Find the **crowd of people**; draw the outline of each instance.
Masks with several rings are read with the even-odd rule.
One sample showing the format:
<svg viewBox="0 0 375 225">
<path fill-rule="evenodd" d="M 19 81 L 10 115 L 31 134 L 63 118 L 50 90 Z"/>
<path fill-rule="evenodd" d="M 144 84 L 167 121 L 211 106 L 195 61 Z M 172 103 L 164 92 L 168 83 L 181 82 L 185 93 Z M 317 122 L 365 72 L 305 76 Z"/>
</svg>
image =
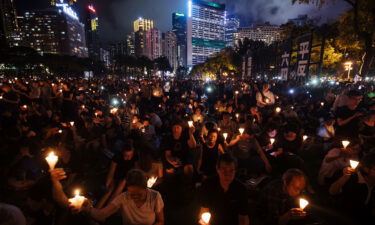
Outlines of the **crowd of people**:
<svg viewBox="0 0 375 225">
<path fill-rule="evenodd" d="M 325 81 L 313 84 L 300 81 L 255 80 L 239 81 L 228 79 L 218 81 L 103 78 L 3 78 L 0 93 L 0 177 L 0 224 L 62 225 L 73 224 L 173 225 L 180 224 L 240 225 L 257 224 L 261 225 L 314 224 L 375 224 L 375 84 L 370 82 L 347 83 L 332 81 Z M 85 198 L 81 207 L 75 207 L 71 200 L 77 188 Z M 53 169 L 45 159 L 51 151 L 59 158 Z M 302 198 L 309 203 L 306 208 L 299 205 Z M 203 218 L 208 212 L 211 218 Z"/>
</svg>

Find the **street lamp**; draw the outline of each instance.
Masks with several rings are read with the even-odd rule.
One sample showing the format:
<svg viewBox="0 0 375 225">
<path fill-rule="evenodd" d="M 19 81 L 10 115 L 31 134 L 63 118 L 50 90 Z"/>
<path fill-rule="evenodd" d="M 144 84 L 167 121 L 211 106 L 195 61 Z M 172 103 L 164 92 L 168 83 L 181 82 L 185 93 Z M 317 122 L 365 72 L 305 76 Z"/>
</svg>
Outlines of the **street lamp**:
<svg viewBox="0 0 375 225">
<path fill-rule="evenodd" d="M 349 61 L 344 63 L 345 69 L 346 70 L 348 71 L 348 75 L 347 79 L 350 80 L 350 72 L 353 68 L 352 65 L 353 63 Z"/>
</svg>

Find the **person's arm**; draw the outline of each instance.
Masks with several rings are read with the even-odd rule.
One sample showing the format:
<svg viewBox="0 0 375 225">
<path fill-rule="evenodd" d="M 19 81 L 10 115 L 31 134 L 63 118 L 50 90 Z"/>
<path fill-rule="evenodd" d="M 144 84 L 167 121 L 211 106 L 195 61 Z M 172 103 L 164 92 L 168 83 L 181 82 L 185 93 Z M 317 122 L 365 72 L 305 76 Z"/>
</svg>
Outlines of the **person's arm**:
<svg viewBox="0 0 375 225">
<path fill-rule="evenodd" d="M 194 127 L 190 127 L 189 130 L 189 136 L 188 143 L 189 147 L 193 149 L 196 148 L 196 144 L 197 146 L 196 141 L 194 135 L 195 129 Z"/>
<path fill-rule="evenodd" d="M 237 135 L 236 138 L 231 140 L 229 144 L 226 144 L 226 141 L 224 142 L 226 145 L 226 147 L 231 147 L 235 145 L 240 139 L 240 135 Z"/>
<path fill-rule="evenodd" d="M 156 216 L 154 225 L 164 225 L 164 215 L 163 208 L 160 212 L 156 213 L 155 217 Z"/>
<path fill-rule="evenodd" d="M 50 173 L 52 184 L 52 192 L 53 198 L 60 206 L 64 208 L 68 208 L 69 204 L 69 202 L 68 198 L 64 192 L 63 189 L 62 185 L 60 181 L 61 180 L 66 178 L 67 177 L 63 169 L 62 168 L 58 168 L 50 171 Z"/>
<path fill-rule="evenodd" d="M 356 113 L 352 116 L 344 120 L 345 119 L 337 118 L 337 124 L 340 126 L 342 126 L 348 123 L 352 120 L 356 118 L 357 117 L 361 116 L 362 114 L 358 112 Z"/>
<path fill-rule="evenodd" d="M 165 157 L 168 163 L 169 163 L 175 167 L 176 168 L 180 166 L 173 158 L 172 155 L 171 150 L 166 150 L 165 153 Z"/>
<path fill-rule="evenodd" d="M 355 170 L 349 167 L 347 167 L 343 169 L 343 176 L 342 176 L 330 186 L 329 191 L 330 194 L 332 195 L 336 195 L 340 194 L 343 186 L 347 183 L 350 178 L 351 175 L 354 171 Z"/>
<path fill-rule="evenodd" d="M 269 161 L 264 152 L 259 144 L 259 143 L 256 139 L 255 144 L 256 150 L 260 157 L 264 163 L 265 165 L 266 171 L 270 173 L 272 169 L 272 167 Z"/>
<path fill-rule="evenodd" d="M 110 168 L 107 175 L 106 180 L 106 184 L 105 184 L 107 188 L 109 187 L 113 180 L 113 179 L 117 165 L 118 164 L 112 161 L 110 167 Z"/>
<path fill-rule="evenodd" d="M 103 222 L 105 221 L 105 219 L 115 213 L 118 209 L 118 207 L 114 204 L 110 204 L 105 207 L 106 208 L 98 209 L 94 208 L 90 206 L 86 209 L 85 210 L 88 214 L 89 216 L 98 221 Z"/>
<path fill-rule="evenodd" d="M 200 149 L 199 153 L 199 157 L 197 167 L 197 171 L 200 171 L 202 163 L 203 148 L 203 145 L 200 145 L 202 146 L 198 149 Z"/>
<path fill-rule="evenodd" d="M 249 225 L 249 216 L 247 215 L 241 215 L 237 216 L 239 217 L 239 225 Z"/>
<path fill-rule="evenodd" d="M 218 148 L 219 154 L 224 154 L 225 153 L 224 149 L 221 144 L 218 144 Z"/>
<path fill-rule="evenodd" d="M 259 91 L 256 95 L 256 99 L 258 103 L 262 105 L 265 105 L 268 104 L 263 101 L 263 98 L 260 92 Z"/>
</svg>

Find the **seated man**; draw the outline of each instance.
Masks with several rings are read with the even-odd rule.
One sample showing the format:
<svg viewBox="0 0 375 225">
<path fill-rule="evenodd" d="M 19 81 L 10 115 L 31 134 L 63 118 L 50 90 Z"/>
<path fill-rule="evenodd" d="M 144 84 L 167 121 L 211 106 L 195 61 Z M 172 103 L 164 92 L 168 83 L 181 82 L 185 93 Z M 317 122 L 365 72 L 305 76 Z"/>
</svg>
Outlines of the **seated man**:
<svg viewBox="0 0 375 225">
<path fill-rule="evenodd" d="M 258 201 L 258 210 L 260 218 L 265 224 L 274 225 L 285 225 L 299 221 L 298 225 L 299 224 L 305 224 L 306 220 L 306 212 L 299 208 L 296 204 L 298 201 L 297 197 L 300 196 L 306 187 L 307 179 L 306 175 L 302 171 L 298 169 L 293 168 L 286 171 L 283 175 L 281 180 L 276 180 L 270 183 L 264 188 Z"/>
<path fill-rule="evenodd" d="M 353 224 L 373 224 L 375 220 L 375 153 L 372 153 L 365 156 L 361 161 L 357 169 L 347 167 L 343 169 L 343 175 L 331 185 L 329 191 L 331 195 L 339 196 L 338 205 L 342 208 L 345 213 L 353 218 Z"/>
<path fill-rule="evenodd" d="M 218 157 L 216 168 L 217 176 L 207 179 L 203 184 L 200 191 L 200 198 L 201 213 L 210 212 L 212 216 L 209 225 L 249 225 L 248 207 L 246 189 L 244 185 L 235 179 L 236 168 L 237 164 L 236 160 L 230 154 L 226 153 Z"/>
</svg>

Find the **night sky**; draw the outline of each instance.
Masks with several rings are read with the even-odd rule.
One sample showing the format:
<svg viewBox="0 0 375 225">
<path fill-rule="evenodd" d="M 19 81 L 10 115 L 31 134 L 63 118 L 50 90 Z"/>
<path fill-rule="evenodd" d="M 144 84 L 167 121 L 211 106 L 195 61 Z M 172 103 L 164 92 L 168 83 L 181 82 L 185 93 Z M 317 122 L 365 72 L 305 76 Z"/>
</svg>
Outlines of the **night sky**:
<svg viewBox="0 0 375 225">
<path fill-rule="evenodd" d="M 171 29 L 171 14 L 174 12 L 186 12 L 187 0 L 92 0 L 96 7 L 99 15 L 102 42 L 114 41 L 123 39 L 126 33 L 132 32 L 132 21 L 141 16 L 145 18 L 149 18 L 154 19 L 157 28 L 166 31 Z M 335 4 L 330 4 L 319 10 L 315 5 L 292 5 L 290 0 L 215 0 L 219 3 L 226 3 L 228 14 L 234 14 L 241 19 L 241 26 L 247 26 L 256 21 L 268 21 L 274 24 L 281 24 L 287 22 L 287 19 L 296 17 L 301 14 L 308 14 L 309 17 L 320 18 L 321 23 L 337 18 L 346 9 L 347 5 L 343 1 L 337 0 Z M 50 7 L 49 0 L 15 0 L 19 15 L 26 9 L 41 8 Z M 79 0 L 74 7 L 79 11 L 91 0 Z"/>
</svg>

